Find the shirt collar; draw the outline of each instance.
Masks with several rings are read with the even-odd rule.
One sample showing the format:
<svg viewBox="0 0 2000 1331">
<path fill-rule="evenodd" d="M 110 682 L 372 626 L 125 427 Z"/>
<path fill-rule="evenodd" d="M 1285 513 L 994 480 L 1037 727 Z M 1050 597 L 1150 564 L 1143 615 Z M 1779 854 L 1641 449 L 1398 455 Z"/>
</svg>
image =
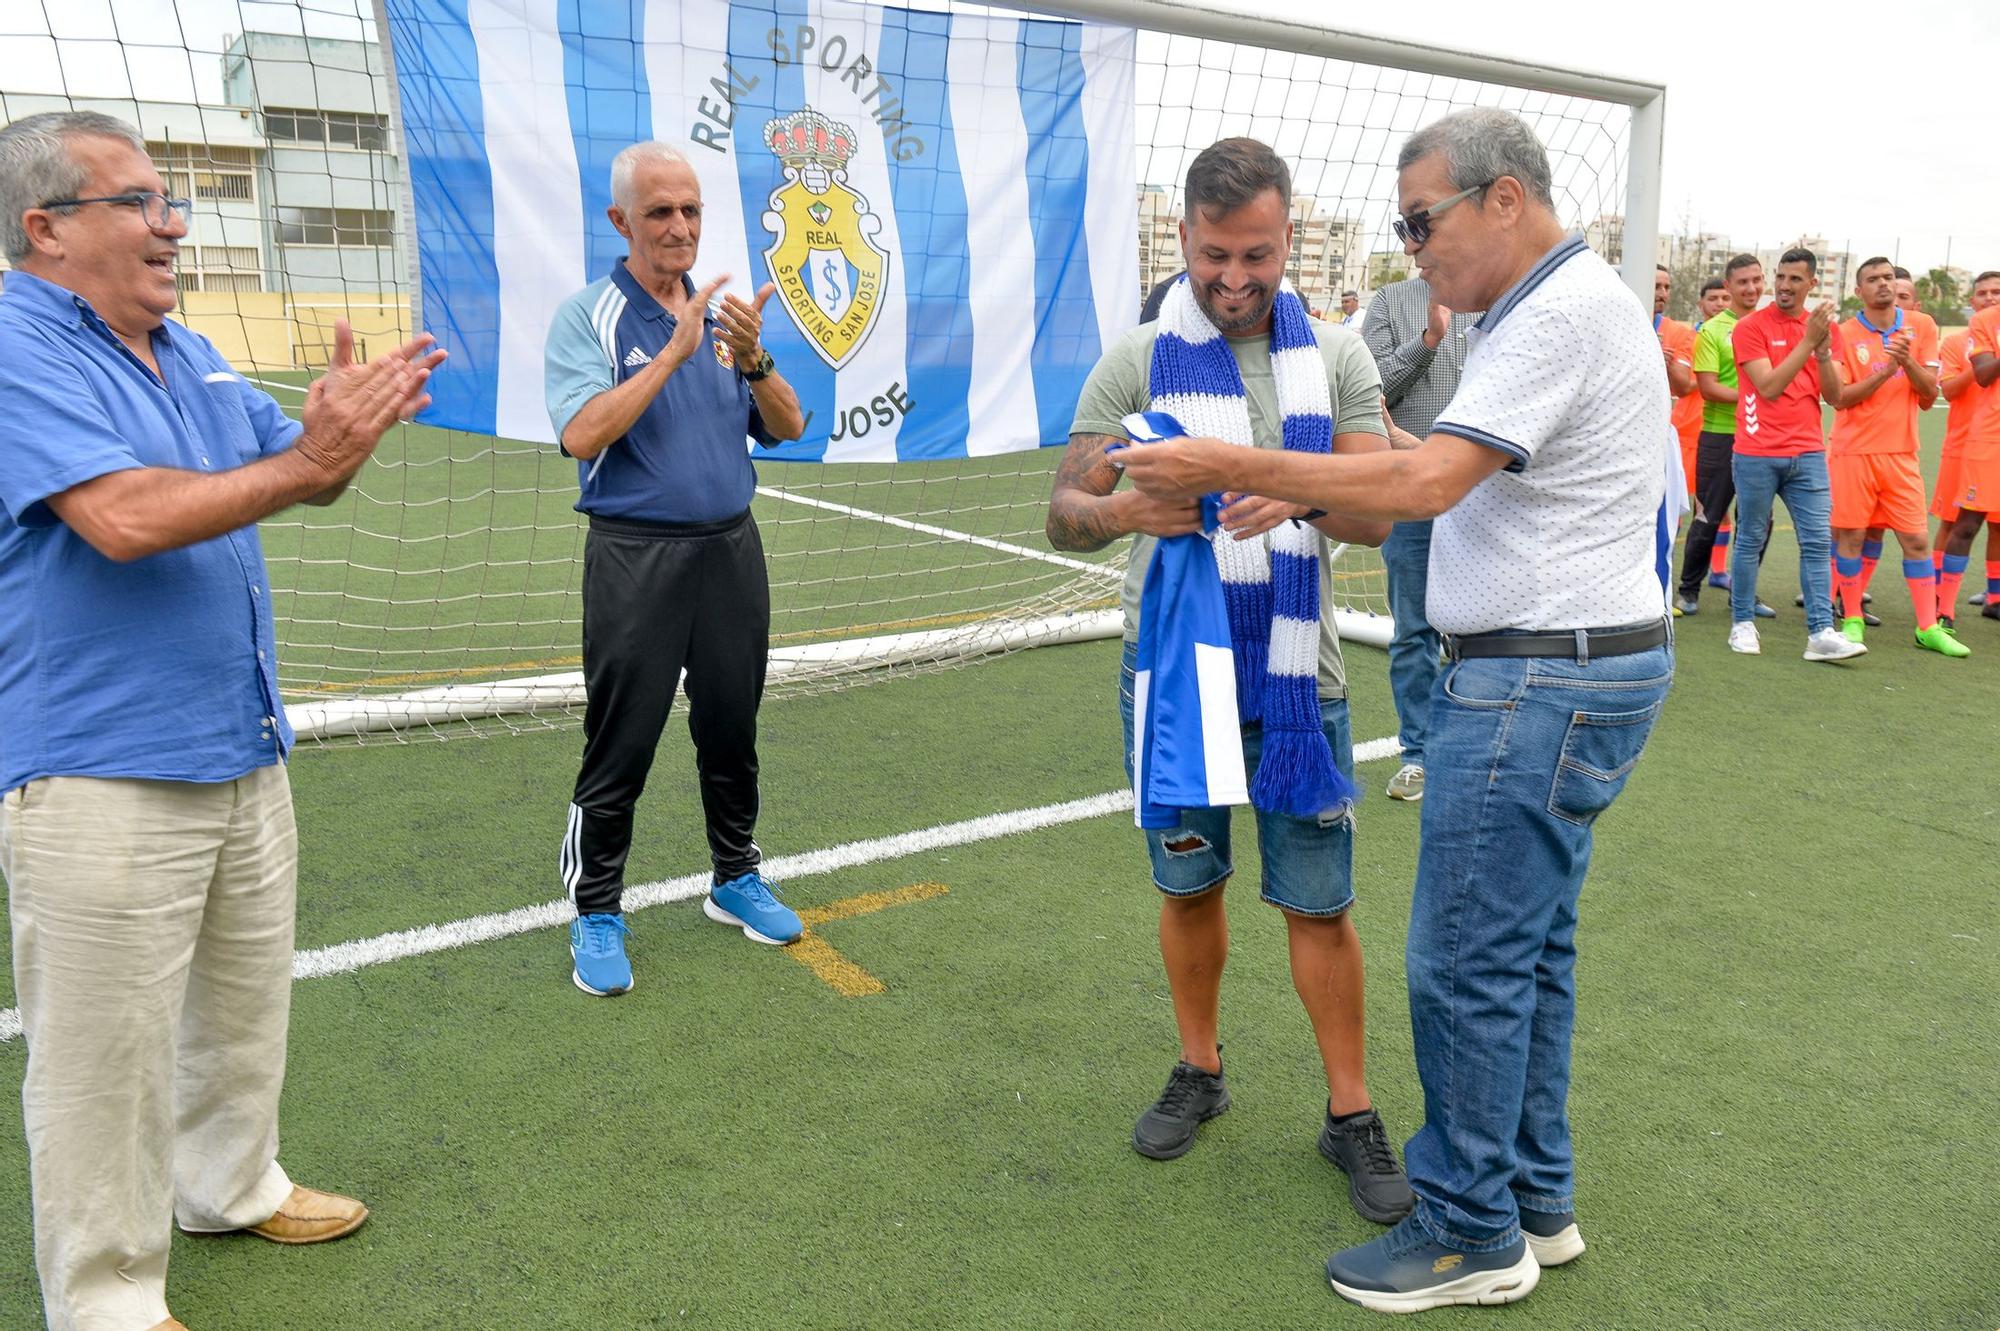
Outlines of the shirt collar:
<svg viewBox="0 0 2000 1331">
<path fill-rule="evenodd" d="M 1491 333 L 1507 315 L 1565 262 L 1588 249 L 1583 235 L 1572 233 L 1542 256 L 1528 272 L 1504 293 L 1478 321 L 1476 325 L 1482 332 Z"/>
<path fill-rule="evenodd" d="M 17 269 L 6 272 L 3 299 L 22 302 L 26 308 L 65 327 L 94 329 L 115 343 L 121 340 L 86 298 L 64 286 Z M 157 346 L 172 347 L 171 321 L 165 319 L 152 333 Z"/>
<path fill-rule="evenodd" d="M 1879 336 L 1885 345 L 1891 336 L 1901 331 L 1904 325 L 1904 310 L 1899 306 L 1894 308 L 1894 318 L 1890 326 L 1886 329 L 1877 328 L 1867 317 L 1865 307 L 1857 311 L 1854 317 L 1862 327 Z"/>
<path fill-rule="evenodd" d="M 645 318 L 657 322 L 673 318 L 629 270 L 625 258 L 614 261 L 611 279 L 626 296 L 631 306 Z M 681 279 L 684 294 L 691 296 L 695 290 L 690 276 L 684 273 Z"/>
</svg>

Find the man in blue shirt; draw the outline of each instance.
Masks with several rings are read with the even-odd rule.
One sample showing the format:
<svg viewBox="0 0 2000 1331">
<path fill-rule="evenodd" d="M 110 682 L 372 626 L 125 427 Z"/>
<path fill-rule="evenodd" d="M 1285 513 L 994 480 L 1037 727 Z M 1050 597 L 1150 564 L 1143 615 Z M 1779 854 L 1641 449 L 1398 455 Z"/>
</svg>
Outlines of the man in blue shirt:
<svg viewBox="0 0 2000 1331">
<path fill-rule="evenodd" d="M 678 150 L 652 141 L 626 148 L 612 162 L 609 219 L 629 243 L 629 256 L 559 308 L 546 344 L 545 380 L 550 417 L 562 450 L 579 461 L 579 510 L 590 517 L 583 582 L 583 651 L 586 688 L 585 748 L 559 857 L 560 872 L 578 914 L 571 933 L 573 984 L 595 997 L 624 993 L 633 986 L 620 904 L 634 812 L 683 671 L 715 879 L 704 912 L 761 942 L 787 945 L 803 928 L 759 873 L 756 722 L 765 676 L 771 610 L 761 539 L 749 509 L 756 482 L 745 440 L 769 444 L 803 434 L 799 400 L 759 341 L 762 306 L 776 288 L 767 283 L 749 303 L 729 295 L 718 309 L 709 305 L 727 274 L 694 288 L 702 204 L 699 178 Z"/>
<path fill-rule="evenodd" d="M 38 1266 L 50 1331 L 175 1329 L 163 1295 L 172 1223 L 196 1233 L 248 1230 L 279 1243 L 313 1243 L 352 1232 L 368 1214 L 359 1202 L 294 1186 L 275 1159 L 291 979 L 297 841 L 284 762 L 292 737 L 278 693 L 269 585 L 254 523 L 283 507 L 335 499 L 389 426 L 427 403 L 428 337 L 357 368 L 342 324 L 332 367 L 306 400 L 303 427 L 232 370 L 204 338 L 165 318 L 177 305 L 174 259 L 187 229 L 188 201 L 169 199 L 136 131 L 107 115 L 49 112 L 0 129 L 0 242 L 14 267 L 0 300 L 0 664 L 0 865 L 7 878 L 15 980 L 28 1056 L 23 1092 Z"/>
</svg>

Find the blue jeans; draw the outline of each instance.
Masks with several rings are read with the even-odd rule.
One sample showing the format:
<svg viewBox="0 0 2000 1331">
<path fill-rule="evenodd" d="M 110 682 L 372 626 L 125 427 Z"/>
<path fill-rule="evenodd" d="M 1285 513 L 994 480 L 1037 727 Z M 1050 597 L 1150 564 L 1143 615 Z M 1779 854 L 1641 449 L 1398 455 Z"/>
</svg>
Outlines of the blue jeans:
<svg viewBox="0 0 2000 1331">
<path fill-rule="evenodd" d="M 1255 814 L 1262 871 L 1261 900 L 1293 914 L 1315 917 L 1339 916 L 1353 905 L 1352 814 L 1345 810 L 1329 817 L 1311 818 L 1257 810 Z M 1169 896 L 1192 897 L 1208 891 L 1234 873 L 1231 843 L 1232 807 L 1183 809 L 1184 821 L 1175 829 L 1143 829 L 1155 887 Z M 1353 773 L 1347 700 L 1322 698 L 1319 702 L 1323 728 L 1339 770 L 1351 780 Z M 1133 775 L 1135 643 L 1125 643 L 1119 693 L 1124 735 L 1125 767 L 1128 783 Z M 1246 771 L 1253 780 L 1261 754 L 1262 726 L 1253 724 L 1242 727 Z"/>
<path fill-rule="evenodd" d="M 1671 645 L 1582 663 L 1554 658 L 1478 658 L 1447 664 L 1433 697 L 1421 843 L 1406 957 L 1416 1062 L 1424 1092 L 1426 1123 L 1405 1148 L 1420 1223 L 1440 1242 L 1466 1252 L 1493 1251 L 1513 1244 L 1522 1209 L 1555 1214 L 1573 1209 L 1573 1156 L 1566 1109 L 1571 1059 L 1577 902 L 1590 859 L 1594 821 L 1620 793 L 1647 740 L 1672 680 Z"/>
<path fill-rule="evenodd" d="M 1389 647 L 1389 679 L 1400 729 L 1398 735 L 1403 762 L 1423 766 L 1432 690 L 1440 668 L 1440 638 L 1426 617 L 1425 596 L 1432 524 L 1429 520 L 1396 522 L 1381 549 L 1387 575 L 1387 597 L 1394 624 L 1394 635 Z"/>
<path fill-rule="evenodd" d="M 1800 559 L 1800 580 L 1809 634 L 1832 628 L 1830 562 L 1832 555 L 1830 488 L 1825 452 L 1815 451 L 1792 457 L 1771 457 L 1734 454 L 1733 467 L 1736 489 L 1736 534 L 1731 549 L 1731 617 L 1737 623 L 1754 619 L 1758 561 L 1769 534 L 1774 498 L 1782 498 L 1794 524 Z"/>
</svg>

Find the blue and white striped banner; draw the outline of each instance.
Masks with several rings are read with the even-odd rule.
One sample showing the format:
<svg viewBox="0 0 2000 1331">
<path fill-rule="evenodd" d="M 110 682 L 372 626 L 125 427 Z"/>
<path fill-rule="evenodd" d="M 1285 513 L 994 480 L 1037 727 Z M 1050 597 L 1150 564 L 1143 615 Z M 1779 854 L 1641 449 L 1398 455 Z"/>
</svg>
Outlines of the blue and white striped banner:
<svg viewBox="0 0 2000 1331">
<path fill-rule="evenodd" d="M 543 392 L 543 341 L 559 302 L 608 270 L 626 249 L 607 217 L 611 158 L 631 142 L 655 138 L 683 145 L 701 180 L 705 212 L 695 283 L 730 273 L 730 290 L 746 298 L 768 280 L 781 288 L 764 309 L 764 340 L 810 415 L 804 439 L 765 456 L 835 462 L 988 455 L 1064 443 L 1078 392 L 1104 346 L 1135 322 L 1138 286 L 1134 86 L 1136 38 L 1132 29 L 994 15 L 945 14 L 827 0 L 391 0 L 387 7 L 415 205 L 423 323 L 452 354 L 424 422 L 479 433 L 552 443 Z"/>
</svg>

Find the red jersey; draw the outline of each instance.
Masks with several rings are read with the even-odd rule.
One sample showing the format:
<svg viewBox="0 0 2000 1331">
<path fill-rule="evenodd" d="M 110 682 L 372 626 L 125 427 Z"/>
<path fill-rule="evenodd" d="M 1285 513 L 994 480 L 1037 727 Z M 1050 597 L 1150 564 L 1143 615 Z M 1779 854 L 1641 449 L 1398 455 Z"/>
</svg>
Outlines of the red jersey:
<svg viewBox="0 0 2000 1331">
<path fill-rule="evenodd" d="M 1793 457 L 1824 448 L 1819 370 L 1816 357 L 1810 356 L 1774 400 L 1762 400 L 1743 366 L 1755 360 L 1766 360 L 1774 369 L 1800 345 L 1805 336 L 1806 316 L 1788 317 L 1772 303 L 1739 320 L 1732 331 L 1732 349 L 1738 372 L 1739 405 L 1734 452 L 1754 456 Z M 1830 352 L 1838 363 L 1844 346 L 1838 324 L 1829 329 Z"/>
<path fill-rule="evenodd" d="M 1870 326 L 1865 310 L 1838 325 L 1845 346 L 1837 359 L 1845 382 L 1851 385 L 1889 368 L 1895 372 L 1860 403 L 1836 413 L 1829 449 L 1832 455 L 1901 453 L 1916 456 L 1919 447 L 1918 418 L 1922 408 L 1905 372 L 1887 357 L 1887 340 L 1899 333 L 1909 334 L 1911 359 L 1935 371 L 1939 360 L 1938 331 L 1934 320 L 1922 312 L 1893 309 L 1887 328 Z"/>
</svg>

